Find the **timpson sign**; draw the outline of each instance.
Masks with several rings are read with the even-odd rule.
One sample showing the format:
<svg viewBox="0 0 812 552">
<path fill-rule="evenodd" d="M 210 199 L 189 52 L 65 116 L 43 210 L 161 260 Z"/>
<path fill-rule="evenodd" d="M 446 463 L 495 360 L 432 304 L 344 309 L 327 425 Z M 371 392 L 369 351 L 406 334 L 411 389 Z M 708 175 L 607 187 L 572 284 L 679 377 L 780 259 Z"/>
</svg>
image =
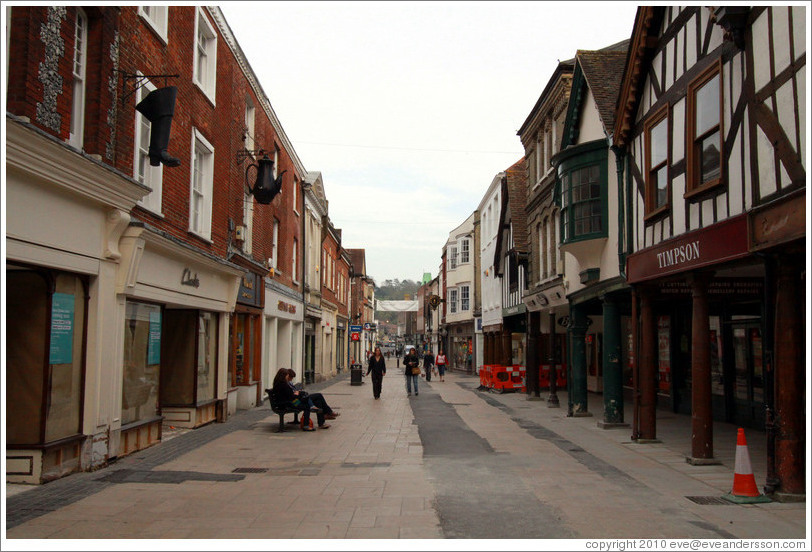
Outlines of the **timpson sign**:
<svg viewBox="0 0 812 552">
<path fill-rule="evenodd" d="M 655 246 L 635 253 L 628 257 L 627 273 L 628 283 L 637 283 L 729 261 L 749 255 L 748 225 L 746 215 L 741 215 L 706 228 L 688 233 Z"/>
</svg>

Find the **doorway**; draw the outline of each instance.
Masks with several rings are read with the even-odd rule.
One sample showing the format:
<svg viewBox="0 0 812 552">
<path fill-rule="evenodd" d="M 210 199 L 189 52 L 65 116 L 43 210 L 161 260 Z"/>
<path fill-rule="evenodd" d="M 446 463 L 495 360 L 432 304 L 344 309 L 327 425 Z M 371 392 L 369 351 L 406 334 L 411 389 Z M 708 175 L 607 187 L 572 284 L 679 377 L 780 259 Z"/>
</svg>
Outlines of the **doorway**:
<svg viewBox="0 0 812 552">
<path fill-rule="evenodd" d="M 725 375 L 728 417 L 728 421 L 749 427 L 764 428 L 764 414 L 763 410 L 764 394 L 763 352 L 762 333 L 760 319 L 734 320 L 729 323 L 726 355 L 729 360 L 725 364 L 727 368 Z"/>
</svg>

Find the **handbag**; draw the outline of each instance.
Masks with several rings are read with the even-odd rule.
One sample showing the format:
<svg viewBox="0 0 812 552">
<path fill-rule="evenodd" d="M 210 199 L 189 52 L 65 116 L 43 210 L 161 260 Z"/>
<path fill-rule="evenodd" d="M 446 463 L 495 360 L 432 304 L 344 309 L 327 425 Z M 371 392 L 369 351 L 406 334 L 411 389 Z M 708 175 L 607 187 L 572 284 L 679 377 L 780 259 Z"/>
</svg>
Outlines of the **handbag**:
<svg viewBox="0 0 812 552">
<path fill-rule="evenodd" d="M 421 369 L 418 367 L 420 366 L 413 366 L 411 369 L 411 374 L 414 375 L 420 375 L 421 373 Z"/>
</svg>

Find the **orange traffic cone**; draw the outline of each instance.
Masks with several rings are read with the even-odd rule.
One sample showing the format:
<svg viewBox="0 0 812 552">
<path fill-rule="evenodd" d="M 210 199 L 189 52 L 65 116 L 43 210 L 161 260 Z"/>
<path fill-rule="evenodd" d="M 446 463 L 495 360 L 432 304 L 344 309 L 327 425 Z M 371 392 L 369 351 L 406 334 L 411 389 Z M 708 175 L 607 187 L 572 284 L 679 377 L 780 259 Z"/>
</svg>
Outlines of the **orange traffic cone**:
<svg viewBox="0 0 812 552">
<path fill-rule="evenodd" d="M 724 496 L 727 500 L 738 503 L 749 503 L 770 502 L 771 500 L 759 492 L 756 484 L 751 464 L 749 453 L 743 428 L 738 428 L 734 474 L 734 480 L 732 492 Z"/>
</svg>

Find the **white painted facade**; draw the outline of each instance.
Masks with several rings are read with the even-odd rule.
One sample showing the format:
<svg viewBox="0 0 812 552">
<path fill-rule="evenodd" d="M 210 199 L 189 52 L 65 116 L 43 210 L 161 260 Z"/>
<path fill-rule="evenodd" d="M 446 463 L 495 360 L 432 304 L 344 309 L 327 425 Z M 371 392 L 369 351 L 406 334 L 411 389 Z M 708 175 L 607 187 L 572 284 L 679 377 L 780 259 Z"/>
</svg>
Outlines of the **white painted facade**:
<svg viewBox="0 0 812 552">
<path fill-rule="evenodd" d="M 496 274 L 496 268 L 493 263 L 498 233 L 498 227 L 501 210 L 501 186 L 502 180 L 505 176 L 505 172 L 499 172 L 493 179 L 478 207 L 480 214 L 480 267 L 482 319 L 482 327 L 485 328 L 502 323 L 502 298 L 501 281 Z"/>
</svg>

